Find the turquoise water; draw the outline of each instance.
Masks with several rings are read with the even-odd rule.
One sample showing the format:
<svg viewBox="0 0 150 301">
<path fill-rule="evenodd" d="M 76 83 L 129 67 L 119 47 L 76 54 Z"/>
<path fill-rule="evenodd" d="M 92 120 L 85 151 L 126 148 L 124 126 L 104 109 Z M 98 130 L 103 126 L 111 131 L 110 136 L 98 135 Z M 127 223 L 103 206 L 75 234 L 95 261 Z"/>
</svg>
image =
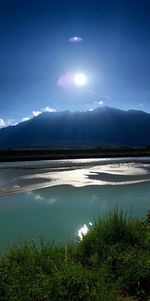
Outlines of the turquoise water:
<svg viewBox="0 0 150 301">
<path fill-rule="evenodd" d="M 150 182 L 144 182 L 131 184 L 121 185 L 82 185 L 81 187 L 77 187 L 70 185 L 56 185 L 32 190 L 32 188 L 26 192 L 5 194 L 1 195 L 0 200 L 0 250 L 3 250 L 13 243 L 17 243 L 25 239 L 32 239 L 37 240 L 41 238 L 47 239 L 53 241 L 57 244 L 62 244 L 73 241 L 78 237 L 78 233 L 85 223 L 87 225 L 96 217 L 106 214 L 111 208 L 118 207 L 126 211 L 133 216 L 144 217 L 149 208 L 150 200 Z M 6 170 L 4 173 L 5 177 L 5 181 L 11 178 L 12 173 L 14 178 L 14 171 L 8 170 L 8 174 L 6 178 Z M 17 177 L 20 177 L 21 171 L 20 169 L 18 175 L 16 170 Z M 3 173 L 1 173 L 1 182 Z M 31 169 L 28 173 L 31 174 Z"/>
</svg>

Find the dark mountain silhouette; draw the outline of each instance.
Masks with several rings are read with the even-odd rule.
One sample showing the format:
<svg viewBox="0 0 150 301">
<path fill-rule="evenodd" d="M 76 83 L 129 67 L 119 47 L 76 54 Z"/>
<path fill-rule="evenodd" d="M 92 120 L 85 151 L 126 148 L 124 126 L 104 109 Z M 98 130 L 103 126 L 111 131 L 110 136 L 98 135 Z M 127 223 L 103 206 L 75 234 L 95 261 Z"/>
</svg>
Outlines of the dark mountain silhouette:
<svg viewBox="0 0 150 301">
<path fill-rule="evenodd" d="M 14 126 L 7 127 L 0 130 L 0 147 L 32 147 L 71 146 L 89 146 L 112 145 L 130 145 L 139 146 L 150 145 L 150 114 L 140 111 L 135 110 L 123 111 L 118 109 L 106 107 L 98 108 L 92 111 L 80 112 L 81 111 L 73 112 L 68 111 L 60 112 L 48 112 L 42 113 L 38 116 Z"/>
</svg>

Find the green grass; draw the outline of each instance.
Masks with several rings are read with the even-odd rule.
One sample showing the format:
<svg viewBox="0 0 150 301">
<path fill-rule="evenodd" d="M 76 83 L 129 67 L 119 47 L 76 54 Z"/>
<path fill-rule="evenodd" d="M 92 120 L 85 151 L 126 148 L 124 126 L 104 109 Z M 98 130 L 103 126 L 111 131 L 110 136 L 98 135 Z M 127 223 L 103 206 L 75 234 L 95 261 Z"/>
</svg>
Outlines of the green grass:
<svg viewBox="0 0 150 301">
<path fill-rule="evenodd" d="M 28 301 L 32 300 L 41 301 L 64 301 L 81 301 L 117 301 L 119 296 L 123 294 L 134 296 L 140 301 L 148 300 L 150 292 L 150 219 L 149 215 L 145 221 L 138 219 L 131 219 L 122 212 L 115 210 L 105 217 L 101 218 L 94 222 L 93 226 L 81 242 L 77 242 L 72 246 L 57 247 L 41 241 L 38 245 L 33 242 L 26 242 L 19 246 L 15 246 L 8 250 L 6 254 L 0 259 L 0 300 L 15 301 Z"/>
</svg>

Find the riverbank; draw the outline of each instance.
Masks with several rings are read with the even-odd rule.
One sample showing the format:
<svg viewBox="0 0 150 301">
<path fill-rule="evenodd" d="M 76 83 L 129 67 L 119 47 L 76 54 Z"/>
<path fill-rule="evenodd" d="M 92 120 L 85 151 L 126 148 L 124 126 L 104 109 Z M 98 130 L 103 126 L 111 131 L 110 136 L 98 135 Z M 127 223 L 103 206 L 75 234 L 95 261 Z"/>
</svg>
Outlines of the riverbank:
<svg viewBox="0 0 150 301">
<path fill-rule="evenodd" d="M 0 300 L 7 300 L 12 301 L 16 300 L 23 301 L 37 300 L 44 301 L 48 300 L 55 301 L 79 301 L 107 301 L 130 300 L 140 300 L 144 301 L 149 300 L 150 289 L 149 285 L 150 277 L 150 255 L 149 251 L 150 247 L 150 214 L 148 213 L 145 220 L 137 219 L 131 219 L 121 212 L 115 210 L 104 217 L 99 219 L 94 222 L 86 236 L 85 235 L 81 241 L 77 241 L 74 245 L 67 245 L 63 247 L 56 247 L 54 244 L 46 243 L 42 241 L 37 245 L 33 242 L 25 242 L 8 250 L 6 254 L 0 259 Z M 133 296 L 128 298 L 127 296 Z"/>
<path fill-rule="evenodd" d="M 97 158 L 107 158 L 112 157 L 110 158 L 121 157 L 133 157 L 150 156 L 150 147 L 119 147 L 115 146 L 117 147 L 104 147 L 93 149 L 1 149 L 0 152 L 0 162 L 26 161 L 45 160 L 68 159 L 72 159 Z"/>
</svg>

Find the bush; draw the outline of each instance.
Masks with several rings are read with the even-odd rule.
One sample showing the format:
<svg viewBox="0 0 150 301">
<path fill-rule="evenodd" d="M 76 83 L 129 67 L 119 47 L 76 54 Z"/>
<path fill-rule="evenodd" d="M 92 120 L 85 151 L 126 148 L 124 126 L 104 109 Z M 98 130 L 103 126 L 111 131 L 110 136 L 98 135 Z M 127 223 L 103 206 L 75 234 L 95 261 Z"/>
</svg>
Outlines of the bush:
<svg viewBox="0 0 150 301">
<path fill-rule="evenodd" d="M 94 271 L 89 271 L 83 268 L 80 263 L 75 263 L 68 253 L 71 252 L 71 248 L 58 248 L 44 244 L 39 247 L 31 243 L 25 243 L 21 246 L 12 248 L 8 253 L 1 261 L 0 266 L 0 300 L 6 300 L 13 301 L 17 300 L 22 301 L 28 301 L 32 300 L 41 301 L 45 301 L 49 300 L 54 301 L 72 301 L 77 300 L 86 301 L 105 301 L 109 300 L 112 301 L 116 300 L 115 294 L 112 291 L 108 285 L 104 285 L 104 282 L 99 281 L 99 278 Z"/>
<path fill-rule="evenodd" d="M 131 247 L 125 250 L 120 249 L 119 246 L 115 245 L 117 246 L 112 246 L 111 250 L 110 248 L 110 253 L 108 257 L 106 262 L 107 266 L 107 271 L 109 271 L 109 277 L 112 278 L 112 282 L 116 283 L 116 286 L 126 292 L 132 295 L 140 296 L 140 293 L 146 298 L 150 292 L 150 286 L 149 288 L 150 280 L 150 264 L 149 260 L 150 256 L 148 252 L 143 252 L 143 250 L 138 250 L 140 249 Z M 142 300 L 144 300 L 144 297 L 143 298 Z"/>
<path fill-rule="evenodd" d="M 150 230 L 148 218 L 145 222 L 139 219 L 130 219 L 122 212 L 115 210 L 105 217 L 95 221 L 93 227 L 80 243 L 76 251 L 75 258 L 81 262 L 83 266 L 101 271 L 106 282 L 112 282 L 117 289 L 121 289 L 129 294 L 138 296 L 139 300 L 147 300 L 149 294 L 150 278 L 150 252 L 149 254 L 150 246 Z"/>
<path fill-rule="evenodd" d="M 141 219 L 131 219 L 127 217 L 127 215 L 122 212 L 118 212 L 118 210 L 113 210 L 115 211 L 109 213 L 106 217 L 98 219 L 99 220 L 95 221 L 93 226 L 89 232 L 83 239 L 79 246 L 79 251 L 83 258 L 83 262 L 90 261 L 92 256 L 98 255 L 100 262 L 106 259 L 109 252 L 110 246 L 118 244 L 122 249 L 126 249 L 130 246 L 142 248 L 149 248 L 149 244 L 146 245 L 147 236 L 147 232 L 143 223 Z"/>
</svg>

